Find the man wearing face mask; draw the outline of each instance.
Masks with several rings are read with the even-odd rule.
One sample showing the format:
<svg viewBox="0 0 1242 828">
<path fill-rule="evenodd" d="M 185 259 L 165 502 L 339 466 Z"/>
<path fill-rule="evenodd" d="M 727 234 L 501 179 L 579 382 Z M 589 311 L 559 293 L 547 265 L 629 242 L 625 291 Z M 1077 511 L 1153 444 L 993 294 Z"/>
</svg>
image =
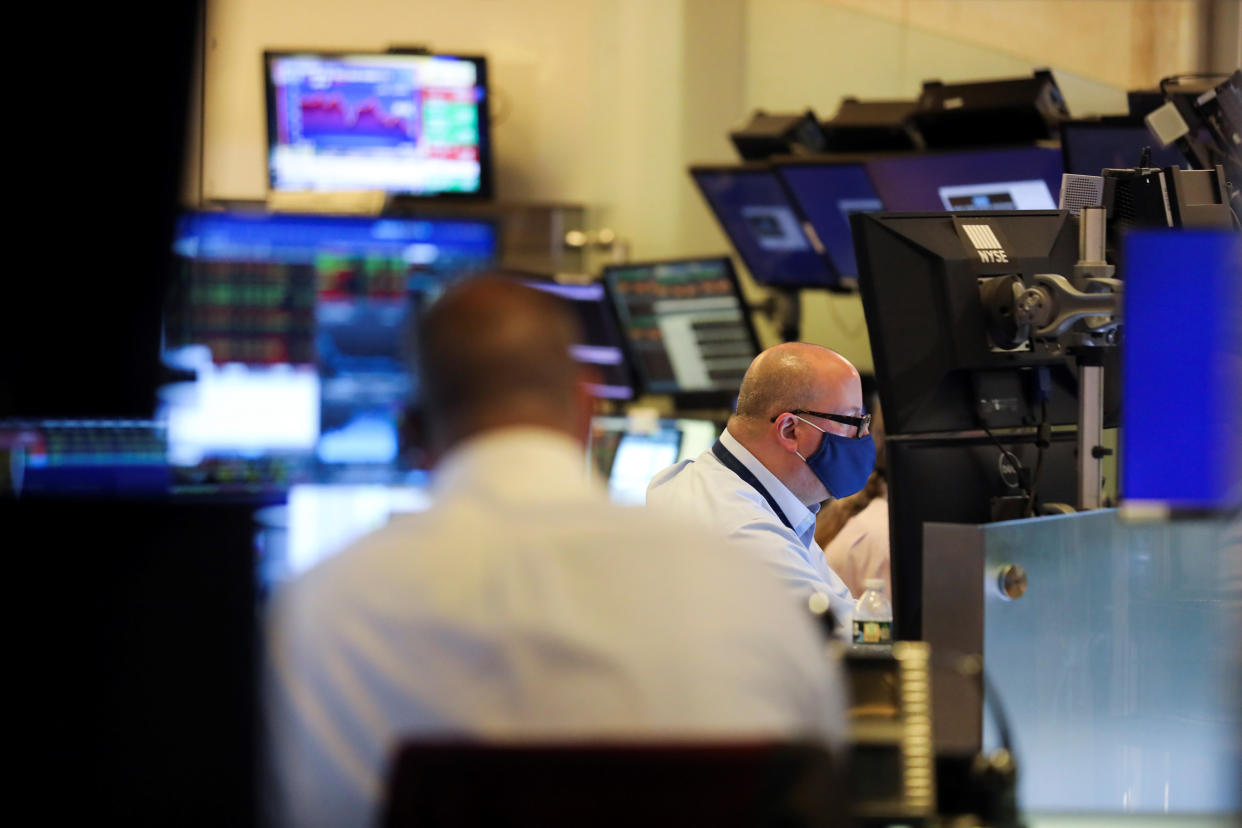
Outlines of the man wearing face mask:
<svg viewBox="0 0 1242 828">
<path fill-rule="evenodd" d="M 848 360 L 828 348 L 805 343 L 785 343 L 763 351 L 750 365 L 740 387 L 737 409 L 714 446 L 696 458 L 679 463 L 655 475 L 647 491 L 649 506 L 694 515 L 748 547 L 802 603 L 818 593 L 827 597 L 840 632 L 848 628 L 854 599 L 844 581 L 828 566 L 822 550 L 815 542 L 815 515 L 822 501 L 852 495 L 863 487 L 873 467 L 875 455 L 858 372 Z"/>
</svg>

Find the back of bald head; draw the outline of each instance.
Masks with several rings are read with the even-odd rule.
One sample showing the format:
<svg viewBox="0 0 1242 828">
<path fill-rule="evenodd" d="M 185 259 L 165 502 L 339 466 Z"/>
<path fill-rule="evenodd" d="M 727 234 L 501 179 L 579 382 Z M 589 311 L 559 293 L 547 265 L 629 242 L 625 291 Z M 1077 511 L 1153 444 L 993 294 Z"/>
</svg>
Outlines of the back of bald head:
<svg viewBox="0 0 1242 828">
<path fill-rule="evenodd" d="M 807 343 L 791 342 L 781 344 L 765 350 L 754 359 L 745 374 L 740 388 L 735 416 L 741 420 L 766 423 L 770 417 L 781 412 L 797 409 L 813 409 L 825 365 L 841 364 L 843 377 L 850 375 L 857 376 L 852 366 L 836 352 L 822 346 Z"/>
<path fill-rule="evenodd" d="M 576 318 L 562 300 L 502 276 L 488 274 L 449 289 L 429 310 L 418 325 L 413 345 L 421 380 L 426 422 L 433 440 L 442 448 L 486 430 L 515 425 L 563 426 L 575 411 L 580 371 L 569 352 L 572 344 L 582 340 Z"/>
</svg>

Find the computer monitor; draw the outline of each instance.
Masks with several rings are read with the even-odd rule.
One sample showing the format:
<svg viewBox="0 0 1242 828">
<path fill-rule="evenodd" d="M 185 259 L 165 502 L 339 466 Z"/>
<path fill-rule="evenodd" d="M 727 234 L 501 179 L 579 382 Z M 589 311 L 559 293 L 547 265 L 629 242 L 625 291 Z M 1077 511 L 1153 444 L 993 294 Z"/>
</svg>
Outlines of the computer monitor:
<svg viewBox="0 0 1242 828">
<path fill-rule="evenodd" d="M 885 445 L 888 493 L 890 561 L 893 589 L 895 635 L 905 641 L 923 637 L 923 536 L 925 523 L 983 524 L 999 519 L 1021 517 L 1034 489 L 1034 507 L 1057 503 L 1076 508 L 1077 465 L 1075 431 L 1054 431 L 1050 445 L 1042 451 L 1034 444 L 1034 434 L 1001 434 L 995 443 L 985 435 L 954 440 L 890 440 Z"/>
<path fill-rule="evenodd" d="M 670 394 L 707 403 L 728 404 L 735 397 L 745 371 L 759 350 L 758 341 L 728 256 L 608 266 L 604 271 L 605 285 L 621 324 L 622 334 L 642 389 L 651 394 Z"/>
<path fill-rule="evenodd" d="M 532 275 L 522 279 L 526 284 L 555 295 L 567 301 L 578 315 L 584 334 L 584 341 L 572 347 L 572 356 L 580 363 L 592 366 L 599 372 L 600 381 L 591 385 L 591 392 L 601 399 L 626 400 L 634 397 L 632 374 L 624 353 L 624 349 L 614 310 L 608 299 L 602 282 L 579 284 L 558 282 L 550 278 L 539 278 Z"/>
<path fill-rule="evenodd" d="M 690 171 L 695 182 L 733 246 L 756 282 L 769 286 L 794 288 L 815 287 L 836 287 L 840 281 L 812 227 L 799 212 L 773 169 L 761 164 L 726 166 L 693 166 Z"/>
<path fill-rule="evenodd" d="M 992 343 L 978 280 L 999 275 L 1019 275 L 1028 280 L 1038 273 L 1071 274 L 1078 258 L 1078 221 L 1061 211 L 857 214 L 852 219 L 860 270 L 860 289 L 888 434 L 908 434 L 976 430 L 985 425 L 991 428 L 1029 426 L 1047 419 L 1052 425 L 1077 422 L 1077 372 L 1063 350 L 1042 343 L 1006 350 Z M 980 250 L 975 240 L 985 239 L 996 249 Z"/>
<path fill-rule="evenodd" d="M 490 197 L 492 172 L 488 117 L 486 61 L 483 57 L 417 54 L 313 53 L 265 52 L 269 183 L 274 191 L 380 190 L 404 195 Z"/>
<path fill-rule="evenodd" d="M 652 419 L 617 417 L 595 417 L 592 421 L 588 458 L 597 473 L 607 481 L 611 499 L 615 502 L 630 505 L 644 505 L 647 486 L 656 473 L 680 461 L 693 458 L 710 448 L 721 430 L 714 421 L 691 419 Z"/>
<path fill-rule="evenodd" d="M 861 160 L 837 161 L 825 159 L 791 160 L 774 164 L 778 176 L 802 214 L 806 216 L 826 251 L 842 286 L 856 285 L 858 273 L 849 221 L 850 216 L 858 212 L 876 212 L 885 209 Z"/>
<path fill-rule="evenodd" d="M 405 407 L 417 390 L 403 346 L 418 307 L 434 299 L 450 282 L 494 264 L 497 234 L 491 222 L 463 219 L 389 218 L 194 212 L 182 218 L 176 243 L 181 265 L 174 282 L 166 324 L 166 359 L 197 380 L 165 389 L 171 456 L 192 467 L 214 457 L 263 457 L 275 453 L 301 459 L 289 482 L 340 477 L 362 483 L 385 478 L 396 472 L 400 441 L 398 425 Z"/>
<path fill-rule="evenodd" d="M 1185 160 L 1175 146 L 1163 147 L 1152 135 L 1142 120 L 1122 117 L 1093 120 L 1076 120 L 1062 122 L 1060 129 L 1064 172 L 1074 174 L 1099 176 L 1103 169 L 1129 169 L 1139 166 L 1144 148 L 1150 148 L 1151 156 L 1148 166 L 1161 168 L 1173 166 L 1185 167 Z"/>
<path fill-rule="evenodd" d="M 1229 231 L 1134 230 L 1125 240 L 1125 267 L 1123 381 L 1125 398 L 1121 434 L 1121 494 L 1127 511 L 1151 507 L 1177 511 L 1231 511 L 1242 507 L 1242 319 L 1238 310 L 1242 305 L 1242 237 Z M 1176 404 L 1191 420 L 1183 426 L 1169 427 L 1169 407 Z"/>
<path fill-rule="evenodd" d="M 0 469 L 0 495 L 31 496 L 161 496 L 169 494 L 171 481 L 167 457 L 166 424 L 155 420 L 49 420 L 0 422 L 0 444 L 8 448 L 8 468 Z"/>
<path fill-rule="evenodd" d="M 984 149 L 884 156 L 867 160 L 866 167 L 877 194 L 888 210 L 901 211 L 986 210 L 1049 210 L 1057 208 L 1063 164 L 1060 149 L 1038 146 Z"/>
</svg>

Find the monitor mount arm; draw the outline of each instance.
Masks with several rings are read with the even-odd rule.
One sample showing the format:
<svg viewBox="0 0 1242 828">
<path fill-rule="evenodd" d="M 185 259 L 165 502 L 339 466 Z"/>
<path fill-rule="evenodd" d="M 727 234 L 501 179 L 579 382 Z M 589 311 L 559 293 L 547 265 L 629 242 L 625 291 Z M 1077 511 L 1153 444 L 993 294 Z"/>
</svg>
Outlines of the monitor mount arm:
<svg viewBox="0 0 1242 828">
<path fill-rule="evenodd" d="M 1060 274 L 1034 274 L 1028 283 L 1014 274 L 980 280 L 980 293 L 988 319 L 988 333 L 995 347 L 1012 350 L 1032 341 L 1053 344 L 1076 356 L 1079 372 L 1079 416 L 1078 420 L 1079 506 L 1082 510 L 1101 506 L 1102 460 L 1110 451 L 1102 446 L 1103 416 L 1103 369 L 1101 349 L 1117 345 L 1121 315 L 1122 282 L 1114 277 L 1115 268 L 1105 260 L 1105 209 L 1085 206 L 1080 217 L 1079 260 L 1070 279 Z"/>
<path fill-rule="evenodd" d="M 981 289 L 992 323 L 990 333 L 995 344 L 1004 348 L 1015 348 L 1032 339 L 1060 342 L 1064 345 L 1084 344 L 1073 341 L 1085 335 L 1104 338 L 1109 345 L 1119 325 L 1118 312 L 1120 293 L 1120 281 L 1112 278 L 1091 277 L 1085 280 L 1082 291 L 1060 274 L 1035 274 L 1032 278 L 1034 285 L 1028 287 L 1016 276 L 1005 276 L 987 280 Z M 1077 331 L 1073 330 L 1079 322 L 1083 323 Z"/>
</svg>

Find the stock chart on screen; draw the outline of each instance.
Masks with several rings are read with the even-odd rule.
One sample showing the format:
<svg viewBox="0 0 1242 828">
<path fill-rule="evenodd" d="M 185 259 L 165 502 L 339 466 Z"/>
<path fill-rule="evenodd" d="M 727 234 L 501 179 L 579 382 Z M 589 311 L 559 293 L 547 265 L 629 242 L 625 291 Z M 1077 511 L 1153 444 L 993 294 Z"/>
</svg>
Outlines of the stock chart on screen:
<svg viewBox="0 0 1242 828">
<path fill-rule="evenodd" d="M 241 456 L 252 460 L 280 456 L 297 460 L 317 478 L 385 479 L 399 459 L 401 414 L 417 388 L 403 345 L 420 308 L 434 301 L 449 283 L 494 264 L 497 249 L 495 226 L 482 220 L 201 212 L 182 217 L 175 246 L 180 266 L 172 285 L 165 320 L 166 360 L 195 375 L 195 382 L 166 393 L 170 457 L 178 464 L 201 467 L 205 461 Z"/>
<path fill-rule="evenodd" d="M 269 172 L 273 190 L 375 190 L 414 195 L 488 195 L 488 168 L 485 62 L 480 58 L 433 55 L 348 55 L 267 53 Z"/>
</svg>

